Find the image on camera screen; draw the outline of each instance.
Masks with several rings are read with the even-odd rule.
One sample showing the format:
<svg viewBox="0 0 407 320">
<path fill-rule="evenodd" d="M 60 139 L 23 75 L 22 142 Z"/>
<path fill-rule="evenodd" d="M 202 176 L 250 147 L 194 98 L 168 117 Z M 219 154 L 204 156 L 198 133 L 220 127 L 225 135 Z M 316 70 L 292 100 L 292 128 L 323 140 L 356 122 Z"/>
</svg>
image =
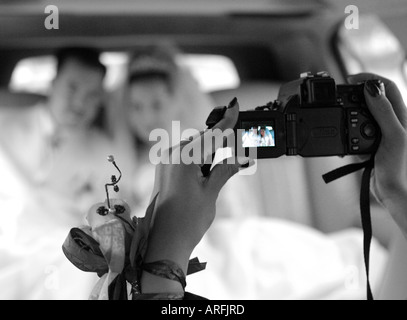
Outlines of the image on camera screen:
<svg viewBox="0 0 407 320">
<path fill-rule="evenodd" d="M 275 137 L 274 124 L 270 122 L 265 123 L 261 123 L 257 122 L 256 123 L 248 122 L 242 122 L 242 148 L 261 147 L 276 147 L 275 141 Z"/>
</svg>

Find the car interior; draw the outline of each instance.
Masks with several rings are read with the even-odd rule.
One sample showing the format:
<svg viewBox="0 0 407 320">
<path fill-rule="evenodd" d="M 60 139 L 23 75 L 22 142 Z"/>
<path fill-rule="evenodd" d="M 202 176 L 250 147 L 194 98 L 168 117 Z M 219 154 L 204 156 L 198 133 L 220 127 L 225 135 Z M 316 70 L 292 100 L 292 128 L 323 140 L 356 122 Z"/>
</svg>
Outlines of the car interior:
<svg viewBox="0 0 407 320">
<path fill-rule="evenodd" d="M 29 108 L 45 98 L 56 66 L 51 57 L 56 49 L 66 46 L 91 45 L 103 51 L 108 71 L 107 91 L 111 94 L 120 83 L 120 73 L 130 53 L 151 44 L 169 42 L 176 44 L 182 52 L 181 60 L 185 62 L 214 103 L 213 107 L 227 105 L 234 96 L 238 98 L 241 110 L 249 110 L 275 100 L 282 84 L 299 78 L 302 73 L 326 71 L 340 84 L 345 83 L 347 75 L 363 72 L 377 73 L 395 81 L 405 97 L 407 93 L 406 49 L 407 45 L 407 6 L 404 0 L 379 1 L 375 0 L 258 0 L 248 1 L 236 0 L 208 1 L 186 0 L 82 0 L 56 1 L 59 12 L 59 29 L 49 30 L 44 27 L 45 9 L 49 2 L 41 0 L 0 0 L 0 108 Z M 256 212 L 246 214 L 252 216 L 285 220 L 315 229 L 324 234 L 337 233 L 350 228 L 360 228 L 359 198 L 361 173 L 353 174 L 328 185 L 320 178 L 327 172 L 358 160 L 351 157 L 307 158 L 285 157 L 257 162 L 257 171 L 254 175 L 236 178 L 233 183 L 250 183 L 258 188 Z M 405 241 L 398 236 L 394 224 L 386 217 L 381 206 L 372 199 L 373 230 L 379 244 L 390 258 L 382 268 L 400 275 L 402 268 L 407 262 L 407 251 L 399 252 Z M 387 279 L 389 284 L 376 293 L 381 298 L 402 299 L 406 297 L 407 278 Z M 352 4 L 358 6 L 360 30 L 350 29 L 344 24 L 348 17 L 343 9 Z M 217 57 L 220 65 L 208 65 L 213 74 L 213 79 L 206 73 L 199 74 L 203 59 Z M 214 80 L 223 76 L 227 71 L 234 80 L 214 85 Z M 329 294 L 309 293 L 298 298 L 330 298 Z M 261 298 L 267 300 L 267 291 Z"/>
</svg>

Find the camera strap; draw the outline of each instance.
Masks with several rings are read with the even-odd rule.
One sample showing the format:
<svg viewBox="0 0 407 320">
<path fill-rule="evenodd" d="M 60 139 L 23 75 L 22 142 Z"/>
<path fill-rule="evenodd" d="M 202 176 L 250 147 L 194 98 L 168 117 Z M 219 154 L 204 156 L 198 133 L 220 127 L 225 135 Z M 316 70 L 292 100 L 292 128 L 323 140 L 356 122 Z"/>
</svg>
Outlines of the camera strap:
<svg viewBox="0 0 407 320">
<path fill-rule="evenodd" d="M 364 257 L 367 281 L 367 300 L 374 300 L 369 279 L 370 249 L 372 238 L 372 227 L 370 205 L 370 180 L 373 168 L 374 168 L 374 160 L 375 156 L 374 153 L 369 160 L 361 163 L 352 164 L 336 169 L 322 176 L 324 180 L 327 184 L 354 172 L 364 169 L 361 186 L 360 203 L 361 219 L 364 237 L 363 243 Z"/>
</svg>

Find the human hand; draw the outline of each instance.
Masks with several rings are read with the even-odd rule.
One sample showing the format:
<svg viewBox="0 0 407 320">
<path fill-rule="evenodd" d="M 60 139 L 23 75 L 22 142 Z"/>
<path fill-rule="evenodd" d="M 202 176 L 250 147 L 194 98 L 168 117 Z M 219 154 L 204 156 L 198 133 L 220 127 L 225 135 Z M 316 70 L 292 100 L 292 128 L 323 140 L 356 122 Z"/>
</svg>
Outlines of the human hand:
<svg viewBox="0 0 407 320">
<path fill-rule="evenodd" d="M 145 258 L 145 262 L 152 262 L 160 260 L 169 260 L 173 261 L 186 271 L 190 255 L 207 231 L 215 218 L 216 212 L 216 202 L 219 192 L 230 178 L 249 163 L 248 158 L 244 161 L 237 161 L 233 164 L 222 163 L 215 166 L 208 176 L 204 177 L 198 164 L 186 164 L 182 162 L 178 164 L 159 164 L 156 169 L 156 177 L 153 197 L 158 193 L 155 209 L 154 225 L 150 235 L 148 249 Z M 201 150 L 201 163 L 219 148 L 223 147 L 223 139 L 216 139 L 213 147 L 209 150 L 205 150 L 204 146 L 213 141 L 213 137 L 220 136 L 228 129 L 232 135 L 239 113 L 239 106 L 236 100 L 233 100 L 226 111 L 222 120 L 211 130 L 206 131 L 188 141 L 184 141 L 178 146 L 171 149 L 164 157 L 171 158 L 171 153 L 186 149 L 194 151 Z"/>
<path fill-rule="evenodd" d="M 354 84 L 359 82 L 366 81 L 365 92 L 366 101 L 370 111 L 380 126 L 382 133 L 382 138 L 379 147 L 375 156 L 375 167 L 373 172 L 372 187 L 372 191 L 379 202 L 386 207 L 400 227 L 407 234 L 407 110 L 403 100 L 402 96 L 395 83 L 389 80 L 373 74 L 360 74 L 349 77 L 348 81 Z M 380 88 L 368 80 L 380 80 L 384 83 L 384 88 Z"/>
</svg>

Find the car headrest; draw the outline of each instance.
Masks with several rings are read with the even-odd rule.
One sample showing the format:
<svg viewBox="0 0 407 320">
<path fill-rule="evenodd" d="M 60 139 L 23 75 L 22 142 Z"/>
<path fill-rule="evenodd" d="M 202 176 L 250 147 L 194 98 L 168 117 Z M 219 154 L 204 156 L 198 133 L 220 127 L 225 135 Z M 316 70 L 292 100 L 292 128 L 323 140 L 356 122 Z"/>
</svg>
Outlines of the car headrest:
<svg viewBox="0 0 407 320">
<path fill-rule="evenodd" d="M 12 92 L 5 88 L 0 88 L 0 107 L 28 107 L 36 104 L 43 100 L 45 100 L 45 96 L 29 93 Z"/>
</svg>

